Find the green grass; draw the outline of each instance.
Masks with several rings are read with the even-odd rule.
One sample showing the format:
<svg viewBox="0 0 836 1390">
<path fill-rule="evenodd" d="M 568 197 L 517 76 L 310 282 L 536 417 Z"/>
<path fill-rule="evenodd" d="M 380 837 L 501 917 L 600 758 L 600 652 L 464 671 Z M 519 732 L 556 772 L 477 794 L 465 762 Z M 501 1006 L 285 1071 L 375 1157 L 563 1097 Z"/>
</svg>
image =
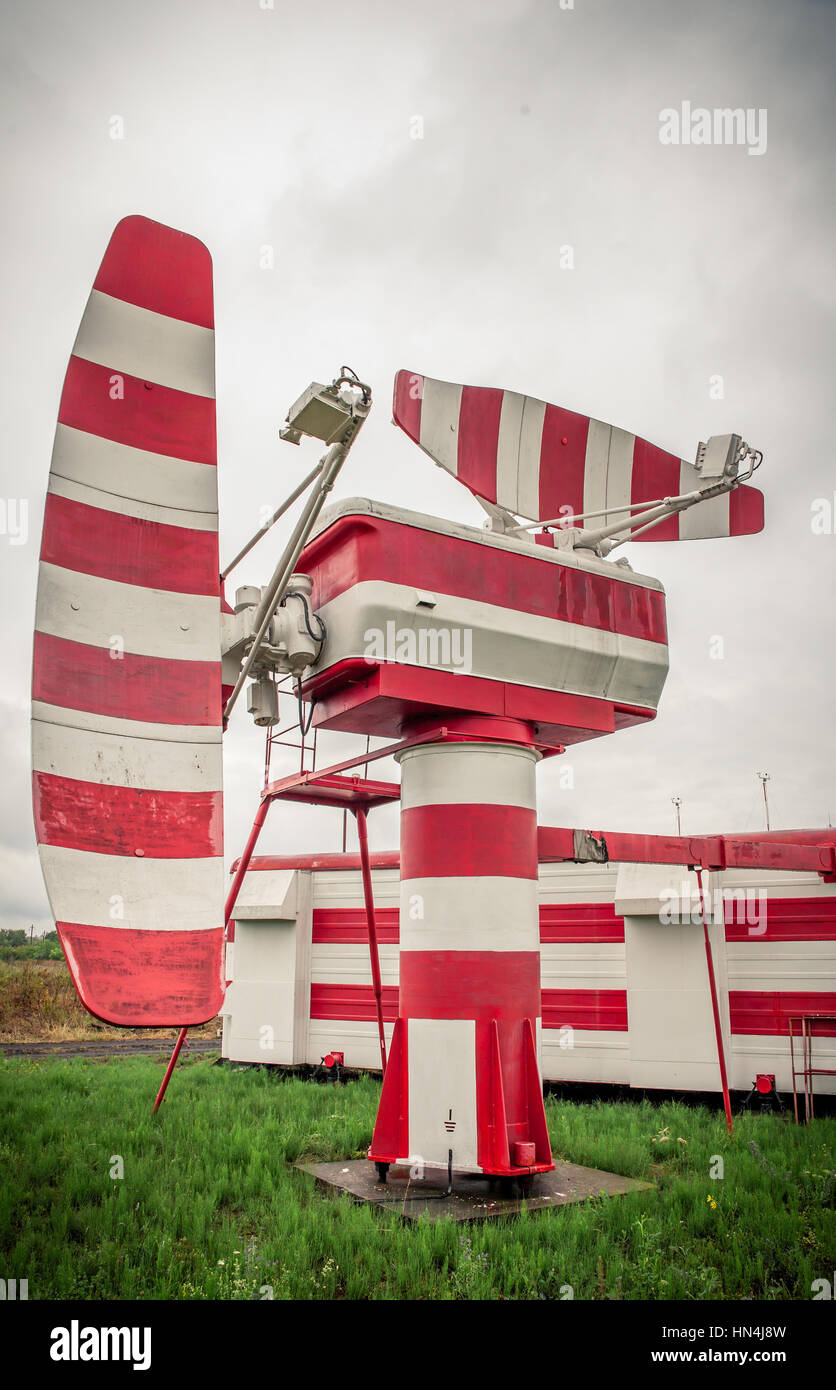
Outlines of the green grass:
<svg viewBox="0 0 836 1390">
<path fill-rule="evenodd" d="M 31 1298 L 258 1298 L 269 1285 L 275 1298 L 560 1299 L 570 1284 L 577 1299 L 809 1298 L 812 1280 L 831 1277 L 836 1264 L 836 1120 L 819 1119 L 806 1131 L 774 1116 L 745 1116 L 729 1140 L 721 1114 L 672 1103 L 546 1103 L 556 1158 L 652 1179 L 659 1189 L 462 1228 L 450 1222 L 405 1224 L 392 1215 L 324 1195 L 289 1165 L 300 1156 L 328 1159 L 364 1155 L 371 1133 L 380 1085 L 370 1077 L 328 1088 L 259 1070 L 237 1070 L 200 1059 L 179 1066 L 159 1117 L 149 1111 L 162 1072 L 158 1061 L 131 1059 L 109 1062 L 0 1060 L 0 1278 L 27 1278 Z M 124 1178 L 109 1176 L 115 1154 L 123 1158 Z M 725 1178 L 710 1176 L 715 1155 L 724 1159 Z"/>
</svg>

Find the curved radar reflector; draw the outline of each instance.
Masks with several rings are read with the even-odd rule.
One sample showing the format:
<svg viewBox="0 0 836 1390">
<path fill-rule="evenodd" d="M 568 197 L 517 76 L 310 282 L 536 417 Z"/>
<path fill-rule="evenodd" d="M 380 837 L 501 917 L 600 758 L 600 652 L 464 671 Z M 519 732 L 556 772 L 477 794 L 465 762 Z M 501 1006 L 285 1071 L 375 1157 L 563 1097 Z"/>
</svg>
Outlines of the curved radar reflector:
<svg viewBox="0 0 836 1390">
<path fill-rule="evenodd" d="M 135 215 L 120 222 L 113 233 L 86 306 L 64 381 L 48 486 L 40 561 L 33 663 L 33 801 L 39 853 L 54 918 L 76 988 L 86 1009 L 109 1023 L 136 1026 L 197 1024 L 217 1015 L 223 996 L 223 861 L 220 631 L 212 266 L 207 248 L 193 237 Z"/>
<path fill-rule="evenodd" d="M 528 521 L 546 521 L 678 495 L 698 489 L 702 480 L 693 465 L 626 431 L 548 403 L 510 391 L 449 383 L 402 369 L 395 376 L 393 411 L 395 423 L 437 463 L 478 497 Z M 757 488 L 742 486 L 671 516 L 635 540 L 653 542 L 751 534 L 764 529 L 763 495 Z M 606 524 L 605 517 L 588 525 Z"/>
</svg>

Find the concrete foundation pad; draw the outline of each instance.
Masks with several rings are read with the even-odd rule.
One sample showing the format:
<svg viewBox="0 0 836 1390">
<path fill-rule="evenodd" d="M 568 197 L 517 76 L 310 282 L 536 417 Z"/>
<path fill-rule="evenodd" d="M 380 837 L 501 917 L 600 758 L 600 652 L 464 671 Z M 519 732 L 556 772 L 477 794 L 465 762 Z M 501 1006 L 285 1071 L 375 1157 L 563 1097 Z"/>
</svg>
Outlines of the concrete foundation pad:
<svg viewBox="0 0 836 1390">
<path fill-rule="evenodd" d="M 529 1196 L 506 1195 L 497 1181 L 474 1175 L 454 1173 L 452 1194 L 446 1196 L 447 1172 L 433 1169 L 421 1180 L 410 1179 L 408 1167 L 391 1166 L 386 1184 L 379 1182 L 374 1164 L 366 1159 L 318 1163 L 296 1162 L 295 1168 L 312 1176 L 323 1190 L 339 1192 L 359 1203 L 368 1202 L 412 1221 L 422 1216 L 434 1221 L 444 1218 L 460 1221 L 477 1221 L 517 1214 L 524 1208 L 529 1211 L 544 1210 L 583 1201 L 590 1197 L 621 1195 L 628 1192 L 654 1190 L 653 1184 L 601 1170 L 564 1163 L 558 1164 L 553 1172 L 535 1175 Z"/>
</svg>

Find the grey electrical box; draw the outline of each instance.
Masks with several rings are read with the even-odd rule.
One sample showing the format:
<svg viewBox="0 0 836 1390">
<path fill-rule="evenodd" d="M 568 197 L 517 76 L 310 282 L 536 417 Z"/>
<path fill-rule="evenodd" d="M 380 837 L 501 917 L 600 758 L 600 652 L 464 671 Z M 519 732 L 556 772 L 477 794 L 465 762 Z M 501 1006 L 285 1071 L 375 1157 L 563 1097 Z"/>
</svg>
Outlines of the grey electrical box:
<svg viewBox="0 0 836 1390">
<path fill-rule="evenodd" d="M 247 707 L 256 725 L 260 727 L 274 726 L 278 721 L 278 694 L 275 682 L 267 676 L 255 681 L 248 687 L 247 696 Z"/>
<path fill-rule="evenodd" d="M 298 443 L 302 435 L 314 437 L 329 444 L 339 439 L 352 417 L 351 407 L 338 396 L 334 388 L 313 382 L 289 410 L 286 424 L 279 432 L 281 438 L 290 442 Z"/>
</svg>

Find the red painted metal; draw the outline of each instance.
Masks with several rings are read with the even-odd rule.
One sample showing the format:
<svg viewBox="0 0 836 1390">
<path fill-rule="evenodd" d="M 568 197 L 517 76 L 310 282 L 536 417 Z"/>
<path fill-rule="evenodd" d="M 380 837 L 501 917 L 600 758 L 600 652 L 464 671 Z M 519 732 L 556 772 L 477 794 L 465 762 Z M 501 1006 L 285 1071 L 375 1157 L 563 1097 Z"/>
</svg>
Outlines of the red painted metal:
<svg viewBox="0 0 836 1390">
<path fill-rule="evenodd" d="M 400 1012 L 405 1016 L 426 1019 L 471 1019 L 479 1021 L 494 1019 L 502 1025 L 525 1016 L 530 1008 L 536 1018 L 539 1012 L 540 990 L 540 961 L 538 951 L 477 951 L 411 950 L 401 954 Z"/>
<path fill-rule="evenodd" d="M 542 904 L 539 908 L 540 944 L 593 944 L 624 943 L 624 919 L 615 914 L 611 903 Z M 367 921 L 364 909 L 342 908 L 314 908 L 312 915 L 312 939 L 315 944 L 361 944 L 367 940 Z M 359 856 L 336 855 L 323 857 L 253 857 L 249 872 L 270 868 L 335 869 L 361 868 Z M 375 908 L 378 943 L 397 945 L 399 940 L 399 908 Z M 399 855 L 384 853 L 370 856 L 371 868 L 398 868 Z M 809 935 L 791 939 L 821 939 L 812 931 Z M 352 864 L 346 864 L 345 859 L 357 860 Z"/>
<path fill-rule="evenodd" d="M 702 867 L 715 868 L 757 867 L 815 872 L 828 881 L 836 837 L 836 830 L 826 829 L 774 832 L 775 839 L 763 833 L 754 840 L 736 836 L 712 837 L 686 837 L 635 835 L 618 832 L 587 832 L 606 844 L 606 863 L 632 862 L 663 863 L 686 866 L 700 863 L 702 855 L 726 858 L 725 864 L 705 863 Z M 582 844 L 575 852 L 575 831 L 569 828 L 537 826 L 538 858 L 540 863 L 573 862 L 591 862 L 598 857 Z M 357 854 L 327 853 L 295 856 L 258 856 L 253 863 L 253 871 L 291 868 L 353 870 L 360 868 L 360 858 Z M 833 909 L 829 900 L 810 899 L 811 928 L 809 937 L 802 935 L 798 939 L 831 939 L 829 925 L 823 934 L 811 927 L 817 916 L 829 922 Z M 373 852 L 370 863 L 376 868 L 400 868 L 400 851 Z M 764 845 L 767 862 L 763 865 L 753 864 L 751 845 Z M 807 899 L 786 900 L 804 912 Z M 740 843 L 745 844 L 744 863 L 737 863 Z M 584 905 L 570 904 L 564 909 L 572 915 Z M 777 901 L 777 916 L 781 911 L 780 900 L 770 899 L 770 910 Z M 381 749 L 379 756 L 391 756 L 392 747 Z M 362 756 L 338 766 L 355 766 Z M 555 905 L 543 911 L 564 911 Z M 413 745 L 409 739 L 395 749 Z M 731 902 L 727 908 L 730 917 L 734 909 Z"/>
<path fill-rule="evenodd" d="M 368 921 L 365 909 L 340 908 L 332 909 L 314 908 L 312 914 L 312 944 L 365 944 L 368 939 Z M 378 944 L 398 944 L 399 934 L 399 908 L 375 908 L 375 921 Z"/>
<path fill-rule="evenodd" d="M 624 919 L 616 914 L 611 903 L 570 903 L 566 904 L 541 904 L 539 912 L 541 944 L 624 943 Z"/>
<path fill-rule="evenodd" d="M 468 805 L 466 816 L 459 805 L 418 806 L 401 811 L 402 852 L 401 857 L 401 873 L 404 880 L 419 876 L 414 856 L 419 856 L 421 876 L 441 877 L 466 875 L 479 876 L 537 877 L 536 836 L 536 810 L 512 806 Z"/>
<path fill-rule="evenodd" d="M 400 369 L 395 378 L 393 410 L 394 421 L 442 467 L 451 472 L 476 496 L 518 512 L 516 489 L 504 480 L 517 469 L 516 445 L 521 418 L 516 409 L 512 412 L 516 427 L 515 444 L 504 456 L 500 422 L 507 393 L 496 388 L 460 386 L 458 400 L 449 383 L 438 383 L 415 372 Z M 598 424 L 600 436 L 609 438 L 609 427 L 562 407 L 526 397 L 526 406 L 542 419 L 535 473 L 536 499 L 527 506 L 537 512 L 532 521 L 583 513 L 585 477 L 590 469 L 605 470 L 606 446 L 596 459 L 594 444 L 590 450 L 590 425 Z M 638 437 L 625 436 L 625 441 L 632 439 L 629 464 L 630 502 L 638 502 L 681 493 L 681 459 Z M 749 534 L 763 529 L 763 496 L 756 488 L 740 485 L 729 498 L 729 534 Z M 679 540 L 679 518 L 674 514 L 646 535 L 636 535 L 636 541 Z M 431 388 L 448 385 L 442 404 Z M 455 451 L 436 442 L 452 436 L 456 442 Z"/>
<path fill-rule="evenodd" d="M 320 1020 L 342 1020 L 376 1022 L 381 1015 L 384 1023 L 394 1023 L 398 1015 L 398 986 L 382 986 L 379 1002 L 372 985 L 361 984 L 340 984 L 313 982 L 310 991 L 310 1018 Z"/>
<path fill-rule="evenodd" d="M 258 838 L 269 810 L 270 799 L 262 799 L 259 804 L 243 854 L 237 862 L 232 884 L 227 897 L 224 914 L 224 929 L 229 926 L 242 882 L 246 874 Z M 176 1043 L 154 1106 L 155 1113 L 163 1099 L 187 1030 L 184 1026 Z"/>
<path fill-rule="evenodd" d="M 153 1106 L 153 1113 L 157 1112 L 164 1098 L 167 1087 L 186 1037 L 187 1027 L 183 1026 L 180 1031 L 164 1076 Z"/>
<path fill-rule="evenodd" d="M 789 1032 L 789 1018 L 806 1014 L 836 1012 L 836 992 L 823 990 L 793 991 L 754 991 L 732 990 L 729 994 L 729 1007 L 732 1033 L 743 1035 L 787 1036 Z M 836 1036 L 836 1023 L 822 1025 L 821 1036 Z"/>
<path fill-rule="evenodd" d="M 225 904 L 224 925 L 228 925 L 232 917 L 236 900 L 246 873 L 262 828 L 266 819 L 270 804 L 270 798 L 264 796 L 259 804 L 248 839 L 241 857 L 236 862 L 233 879 Z"/>
<path fill-rule="evenodd" d="M 698 884 L 707 968 L 719 1066 L 726 1121 L 729 1134 L 733 1134 L 733 1122 L 730 1095 L 726 1067 L 724 1046 L 712 952 L 709 934 L 709 920 L 704 889 L 703 870 L 698 866 L 696 873 Z"/>
<path fill-rule="evenodd" d="M 367 810 L 364 805 L 353 808 L 356 819 L 360 846 L 361 867 L 365 907 L 367 918 L 370 961 L 378 1027 L 379 1043 L 382 1067 L 384 1075 L 386 1070 L 386 1048 L 382 1002 L 382 989 L 375 919 L 375 913 L 369 856 L 367 828 Z"/>
<path fill-rule="evenodd" d="M 151 311 L 207 328 L 214 328 L 212 269 L 211 255 L 205 245 L 197 239 L 135 214 L 121 220 L 94 282 L 94 289 Z"/>
<path fill-rule="evenodd" d="M 542 1016 L 544 1029 L 559 1029 L 566 1026 L 578 1029 L 609 1032 L 628 1032 L 627 993 L 622 989 L 542 989 Z"/>
<path fill-rule="evenodd" d="M 827 1013 L 815 1010 L 811 1012 L 803 1011 L 796 1015 L 792 1015 L 787 1019 L 789 1035 L 795 1123 L 799 1124 L 798 1101 L 798 1078 L 802 1078 L 804 1090 L 805 1110 L 805 1123 L 809 1123 L 814 1117 L 814 1076 L 836 1076 L 836 1069 L 813 1067 L 813 1041 L 816 1036 L 826 1036 L 828 1025 L 836 1027 L 836 1013 Z M 801 1067 L 796 1066 L 795 1041 L 801 1042 Z M 800 1025 L 800 1035 L 795 1032 L 795 1025 Z"/>
<path fill-rule="evenodd" d="M 138 449 L 211 466 L 217 464 L 215 400 L 209 398 L 156 384 L 115 369 L 71 356 L 58 414 L 59 423 Z M 113 392 L 114 374 L 121 380 L 121 396 Z"/>
<path fill-rule="evenodd" d="M 268 789 L 271 798 L 317 805 L 353 809 L 359 806 L 369 809 L 398 800 L 400 795 L 399 784 L 354 777 L 313 772 L 301 772 L 269 784 Z"/>
<path fill-rule="evenodd" d="M 496 547 L 487 550 L 483 544 L 438 532 L 431 532 L 404 522 L 365 513 L 340 517 L 306 546 L 300 565 L 315 578 L 315 596 L 317 608 L 360 583 L 383 582 L 412 587 L 419 581 L 423 588 L 459 598 L 492 604 L 519 612 L 639 638 L 664 645 L 667 641 L 665 593 L 628 580 L 616 571 L 613 576 L 548 562 L 539 556 Z"/>
<path fill-rule="evenodd" d="M 162 792 L 86 781 L 33 772 L 33 805 L 38 842 L 103 854 L 182 859 L 211 857 L 223 855 L 223 800 L 221 792 Z"/>
<path fill-rule="evenodd" d="M 193 237 L 138 216 L 117 224 L 100 266 L 64 380 L 44 517 L 32 681 L 35 821 L 46 883 L 72 977 L 84 1005 L 110 1023 L 139 1026 L 193 1024 L 214 1016 L 222 999 L 222 812 L 217 747 L 210 731 L 221 729 L 221 665 L 219 611 L 212 267 L 208 250 Z M 189 860 L 179 886 L 168 860 Z M 107 875 L 95 870 L 99 855 L 109 856 Z M 197 749 L 190 765 L 188 742 Z"/>
<path fill-rule="evenodd" d="M 406 1036 L 406 1020 L 399 1016 L 395 1020 L 387 1067 L 384 1073 L 382 1089 L 369 1154 L 373 1153 L 377 1162 L 393 1163 L 408 1154 L 409 1075 L 407 1061 Z"/>
<path fill-rule="evenodd" d="M 319 728 L 393 738 L 421 717 L 447 720 L 472 715 L 515 718 L 537 726 L 537 742 L 553 752 L 560 747 L 601 736 L 620 728 L 641 724 L 655 718 L 655 710 L 564 692 L 552 691 L 448 671 L 390 663 L 377 665 L 364 659 L 346 659 L 302 683 L 305 698 L 317 700 L 313 721 Z"/>
<path fill-rule="evenodd" d="M 55 494 L 48 494 L 45 508 L 41 560 L 73 571 L 127 584 L 171 592 L 218 597 L 218 542 L 216 533 L 151 521 L 102 509 Z"/>
<path fill-rule="evenodd" d="M 439 723 L 434 719 L 425 719 L 410 725 L 410 732 L 397 742 L 375 750 L 366 749 L 351 758 L 319 770 L 310 770 L 267 784 L 262 792 L 262 797 L 268 799 L 285 797 L 289 786 L 300 800 L 304 791 L 311 790 L 313 799 L 317 784 L 332 781 L 341 773 L 362 764 L 389 757 L 393 757 L 410 748 L 427 743 L 452 742 L 479 742 L 491 736 L 495 741 L 529 744 L 549 753 L 563 752 L 562 747 L 542 745 L 527 725 L 516 718 L 481 718 L 466 716 Z M 397 787 L 399 799 L 400 784 L 377 783 L 371 785 L 385 789 Z M 381 800 L 395 800 L 394 793 L 390 799 L 388 793 L 384 796 L 381 791 Z M 366 779 L 356 779 L 361 791 Z"/>
<path fill-rule="evenodd" d="M 836 941 L 836 899 L 811 897 L 782 899 L 770 896 L 768 901 L 742 901 L 732 898 L 724 902 L 726 941 L 774 942 L 781 941 Z"/>
<path fill-rule="evenodd" d="M 272 855 L 254 856 L 251 865 L 252 872 L 284 869 L 355 871 L 361 868 L 361 861 L 359 853 L 335 852 L 331 853 L 290 855 Z M 400 860 L 399 850 L 370 852 L 369 860 L 372 868 L 398 869 Z M 241 860 L 236 860 L 232 866 L 233 873 Z"/>
<path fill-rule="evenodd" d="M 536 878 L 536 813 L 533 806 L 534 732 L 511 720 L 479 717 L 450 721 L 446 734 L 473 745 L 473 769 L 496 779 L 494 802 L 451 804 L 427 776 L 427 758 L 442 771 L 453 754 L 439 740 L 434 747 L 414 745 L 401 756 L 407 802 L 401 813 L 401 880 L 407 895 L 414 889 L 422 906 L 418 916 L 401 921 L 398 1043 L 399 1079 L 385 1084 L 369 1158 L 386 1163 L 409 1152 L 391 1153 L 393 1145 L 410 1144 L 431 1164 L 440 1164 L 456 1147 L 459 1165 L 502 1176 L 552 1168 L 533 1029 L 540 1012 L 540 962 L 535 899 L 526 885 Z M 411 1049 L 420 1047 L 438 1072 L 442 1091 L 449 1037 L 462 1035 L 450 1031 L 472 1021 L 466 1068 L 449 1095 L 461 1109 L 442 1122 L 448 1100 L 433 1119 L 416 1110 L 404 1131 L 404 1114 L 410 1114 L 401 1091 L 412 1069 Z M 486 940 L 481 929 L 496 883 L 507 894 L 513 884 L 520 910 L 513 922 L 495 919 Z M 521 1168 L 510 1156 L 516 1142 L 535 1144 L 536 1162 Z M 520 757 L 530 775 L 531 805 L 519 807 Z M 456 1124 L 471 1113 L 475 1129 L 454 1140 Z M 444 921 L 451 893 L 462 908 L 454 923 Z"/>
<path fill-rule="evenodd" d="M 220 662 L 196 661 L 151 657 L 125 652 L 120 660 L 113 660 L 110 650 L 36 631 L 34 643 L 32 700 L 109 717 L 174 725 L 214 726 L 218 724 L 221 701 Z"/>
<path fill-rule="evenodd" d="M 159 931 L 86 925 L 57 920 L 56 927 L 67 959 L 73 962 L 72 977 L 83 1006 L 95 1016 L 116 1026 L 163 1027 L 202 1024 L 219 1012 L 223 999 L 224 985 L 220 974 L 223 949 L 223 926 L 212 931 L 168 930 Z M 141 966 L 141 991 L 137 990 L 138 962 Z"/>
<path fill-rule="evenodd" d="M 736 868 L 780 869 L 815 872 L 826 878 L 836 871 L 836 830 L 775 832 L 761 835 L 721 835 L 706 837 L 643 835 L 618 832 L 581 832 L 567 828 L 539 826 L 538 831 L 538 853 L 540 862 L 639 862 L 696 866 L 716 870 Z"/>
</svg>

